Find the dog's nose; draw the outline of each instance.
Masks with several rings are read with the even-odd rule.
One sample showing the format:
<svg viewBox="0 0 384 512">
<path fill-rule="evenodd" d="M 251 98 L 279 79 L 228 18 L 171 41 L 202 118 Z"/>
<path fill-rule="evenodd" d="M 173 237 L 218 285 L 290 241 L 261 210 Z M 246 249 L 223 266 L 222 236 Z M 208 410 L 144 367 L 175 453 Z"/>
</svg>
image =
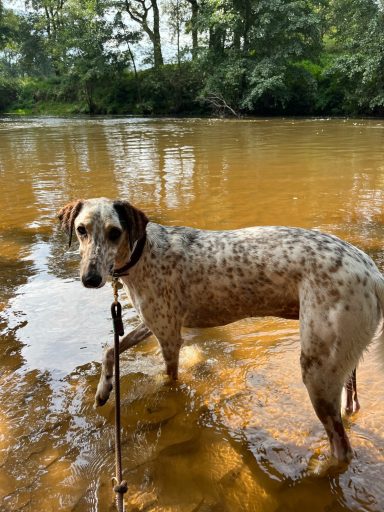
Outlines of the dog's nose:
<svg viewBox="0 0 384 512">
<path fill-rule="evenodd" d="M 92 273 L 87 274 L 82 276 L 82 281 L 84 286 L 90 288 L 95 288 L 99 287 L 102 281 L 102 277 L 98 274 Z"/>
</svg>

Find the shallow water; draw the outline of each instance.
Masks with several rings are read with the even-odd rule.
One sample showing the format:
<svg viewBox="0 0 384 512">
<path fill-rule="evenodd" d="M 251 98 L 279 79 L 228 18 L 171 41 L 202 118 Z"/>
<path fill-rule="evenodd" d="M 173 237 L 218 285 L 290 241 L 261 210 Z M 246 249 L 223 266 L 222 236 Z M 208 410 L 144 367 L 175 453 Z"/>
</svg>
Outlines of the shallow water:
<svg viewBox="0 0 384 512">
<path fill-rule="evenodd" d="M 96 411 L 92 408 L 103 346 L 112 339 L 109 306 L 113 296 L 109 286 L 99 290 L 86 290 L 79 284 L 77 247 L 67 250 L 67 239 L 56 229 L 55 212 L 71 198 L 101 196 L 126 198 L 143 209 L 152 220 L 168 224 L 220 229 L 269 224 L 313 227 L 338 235 L 367 251 L 384 271 L 384 121 L 330 120 L 200 120 L 5 118 L 0 120 L 0 182 L 2 206 L 0 216 L 0 511 L 103 511 L 112 509 L 111 477 L 114 473 L 113 430 L 113 399 Z M 358 385 L 362 410 L 346 423 L 356 457 L 343 474 L 314 479 L 306 470 L 314 453 L 324 458 L 328 449 L 327 437 L 312 409 L 300 376 L 298 323 L 268 318 L 242 321 L 219 329 L 185 330 L 179 384 L 167 385 L 160 350 L 154 337 L 122 356 L 123 467 L 130 488 L 125 500 L 130 511 L 183 512 L 297 511 L 326 512 L 384 510 L 384 377 L 372 346 L 358 369 Z M 138 324 L 133 308 L 127 303 L 123 312 L 129 329 Z"/>
</svg>

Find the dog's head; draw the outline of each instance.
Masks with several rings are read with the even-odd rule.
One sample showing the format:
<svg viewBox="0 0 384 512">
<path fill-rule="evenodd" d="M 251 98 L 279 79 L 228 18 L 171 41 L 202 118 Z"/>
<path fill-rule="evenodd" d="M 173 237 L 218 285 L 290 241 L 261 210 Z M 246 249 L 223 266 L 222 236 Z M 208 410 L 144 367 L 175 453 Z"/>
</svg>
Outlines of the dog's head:
<svg viewBox="0 0 384 512">
<path fill-rule="evenodd" d="M 80 244 L 81 263 L 80 268 L 80 276 L 84 286 L 91 288 L 100 288 L 105 284 L 107 277 L 113 273 L 114 269 L 121 267 L 129 260 L 135 243 L 144 235 L 148 220 L 145 214 L 126 201 L 115 201 L 104 198 L 77 200 L 66 205 L 57 214 L 62 227 L 67 233 L 69 237 L 69 247 L 71 244 L 73 232 L 75 232 Z"/>
</svg>

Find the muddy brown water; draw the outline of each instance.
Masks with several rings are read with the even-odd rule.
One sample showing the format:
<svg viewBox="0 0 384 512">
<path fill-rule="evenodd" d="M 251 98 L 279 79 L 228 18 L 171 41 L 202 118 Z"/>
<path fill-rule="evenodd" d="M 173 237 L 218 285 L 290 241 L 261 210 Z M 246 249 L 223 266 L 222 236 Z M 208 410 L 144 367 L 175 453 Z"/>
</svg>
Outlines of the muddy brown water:
<svg viewBox="0 0 384 512">
<path fill-rule="evenodd" d="M 113 505 L 110 478 L 114 474 L 113 429 L 113 398 L 102 409 L 92 409 L 103 346 L 112 339 L 109 306 L 113 296 L 109 285 L 100 290 L 86 290 L 79 284 L 77 246 L 67 249 L 65 236 L 56 229 L 55 211 L 70 198 L 100 196 L 126 198 L 146 211 L 150 218 L 162 223 L 217 229 L 269 224 L 314 227 L 340 236 L 367 251 L 384 272 L 384 121 L 336 120 L 200 120 L 6 118 L 0 119 L 0 331 L 0 511 L 109 511 Z M 325 457 L 328 449 L 327 437 L 312 409 L 300 376 L 298 322 L 269 318 L 245 320 L 219 329 L 185 330 L 179 384 L 167 385 L 158 344 L 153 337 L 122 356 L 123 467 L 130 488 L 125 500 L 130 511 L 195 512 L 384 511 L 384 376 L 372 346 L 357 371 L 362 410 L 345 423 L 356 455 L 346 472 L 315 479 L 307 470 L 312 457 Z M 123 310 L 128 329 L 136 325 L 137 317 L 128 303 Z"/>
</svg>

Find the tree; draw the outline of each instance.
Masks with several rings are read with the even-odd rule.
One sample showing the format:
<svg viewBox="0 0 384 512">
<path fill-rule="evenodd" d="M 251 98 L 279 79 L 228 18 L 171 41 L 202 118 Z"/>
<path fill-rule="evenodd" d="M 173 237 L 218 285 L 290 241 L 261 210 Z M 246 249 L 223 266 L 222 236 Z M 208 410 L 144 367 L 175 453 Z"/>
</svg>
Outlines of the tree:
<svg viewBox="0 0 384 512">
<path fill-rule="evenodd" d="M 78 2 L 69 2 L 64 13 L 63 24 L 57 39 L 57 43 L 62 49 L 63 60 L 61 64 L 65 73 L 67 83 L 72 87 L 80 87 L 86 100 L 89 113 L 94 113 L 98 111 L 95 101 L 95 92 L 99 84 L 108 77 L 109 80 L 127 66 L 127 53 L 119 48 L 113 45 L 113 23 L 108 21 L 101 4 L 92 0 L 82 0 Z"/>
<path fill-rule="evenodd" d="M 220 102 L 224 110 L 248 113 L 283 112 L 295 98 L 294 89 L 303 81 L 307 84 L 308 96 L 312 98 L 316 84 L 314 79 L 306 69 L 298 66 L 305 59 L 317 59 L 322 48 L 318 14 L 310 1 L 278 0 L 206 0 L 200 11 L 200 19 L 204 18 L 205 27 L 209 34 L 209 51 L 206 57 L 206 77 L 202 97 L 207 99 L 214 98 L 216 107 Z"/>
<path fill-rule="evenodd" d="M 176 38 L 177 52 L 176 51 L 177 62 L 180 69 L 181 63 L 181 44 L 180 39 L 183 28 L 187 20 L 187 15 L 186 4 L 181 0 L 168 0 L 165 6 L 164 12 L 168 15 L 168 23 L 170 27 L 172 36 Z"/>
<path fill-rule="evenodd" d="M 0 0 L 0 50 L 6 47 L 7 43 L 8 43 L 15 39 L 15 35 L 17 31 L 18 27 L 18 19 L 16 15 L 10 10 L 4 8 L 3 2 Z"/>
<path fill-rule="evenodd" d="M 192 36 L 192 58 L 193 60 L 197 58 L 198 46 L 198 20 L 199 6 L 197 0 L 187 0 L 191 7 L 191 15 L 189 23 L 189 28 L 191 32 Z"/>
<path fill-rule="evenodd" d="M 2 48 L 5 42 L 4 27 L 4 9 L 2 0 L 0 0 L 0 49 Z"/>
<path fill-rule="evenodd" d="M 339 49 L 339 54 L 327 73 L 337 81 L 338 87 L 344 89 L 344 108 L 351 113 L 375 113 L 383 115 L 384 111 L 384 8 L 383 1 L 367 0 L 335 0 L 333 13 L 334 29 L 333 37 Z"/>
<path fill-rule="evenodd" d="M 132 49 L 132 44 L 137 43 L 142 39 L 142 33 L 139 31 L 132 31 L 128 28 L 124 22 L 121 10 L 115 13 L 113 25 L 114 25 L 114 39 L 119 47 L 122 45 L 126 45 L 127 51 L 132 64 L 135 77 L 137 96 L 138 101 L 141 103 L 141 88 L 140 81 L 135 58 L 134 53 Z"/>
<path fill-rule="evenodd" d="M 26 6 L 35 14 L 33 22 L 34 29 L 40 34 L 44 34 L 45 38 L 46 52 L 50 59 L 53 70 L 58 75 L 60 72 L 60 63 L 63 58 L 62 52 L 63 48 L 59 43 L 60 31 L 64 28 L 67 0 L 26 0 Z"/>
<path fill-rule="evenodd" d="M 283 108 L 289 103 L 291 91 L 288 85 L 288 77 L 294 73 L 296 64 L 305 59 L 317 59 L 321 50 L 321 36 L 319 24 L 319 19 L 310 2 L 304 1 L 300 2 L 279 0 L 260 0 L 253 8 L 253 23 L 248 32 L 249 42 L 249 48 L 248 52 L 253 61 L 252 69 L 249 75 L 249 87 L 242 105 L 249 109 L 261 106 L 266 109 L 273 108 Z"/>
<path fill-rule="evenodd" d="M 153 51 L 154 67 L 157 69 L 164 64 L 162 52 L 160 30 L 160 15 L 157 0 L 124 0 L 123 4 L 118 3 L 117 5 L 121 7 L 124 6 L 126 11 L 132 19 L 139 24 L 144 32 L 148 35 L 153 47 Z M 152 27 L 150 24 L 149 14 L 152 14 Z"/>
<path fill-rule="evenodd" d="M 13 13 L 13 12 L 4 8 L 2 2 L 0 1 L 0 112 L 6 111 L 11 104 L 17 99 L 18 89 L 14 76 L 16 60 L 16 44 L 14 44 L 13 40 L 18 31 L 18 19 Z"/>
</svg>

